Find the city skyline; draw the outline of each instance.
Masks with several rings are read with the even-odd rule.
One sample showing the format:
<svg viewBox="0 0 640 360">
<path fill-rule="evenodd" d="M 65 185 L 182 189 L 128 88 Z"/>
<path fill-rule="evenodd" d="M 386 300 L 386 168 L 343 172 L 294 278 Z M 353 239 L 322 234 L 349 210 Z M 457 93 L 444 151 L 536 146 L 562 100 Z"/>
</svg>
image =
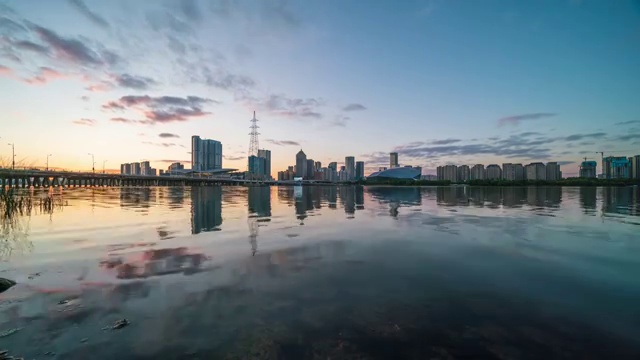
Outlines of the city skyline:
<svg viewBox="0 0 640 360">
<path fill-rule="evenodd" d="M 11 165 L 13 143 L 18 164 L 43 168 L 102 171 L 106 160 L 107 171 L 118 172 L 119 164 L 149 161 L 152 168 L 165 169 L 175 161 L 191 167 L 191 135 L 217 140 L 224 146 L 223 168 L 246 169 L 251 111 L 260 115 L 262 148 L 271 150 L 271 177 L 289 165 L 301 147 L 318 162 L 344 164 L 345 153 L 365 162 L 365 176 L 390 163 L 389 152 L 398 152 L 400 165 L 422 166 L 425 174 L 436 174 L 436 167 L 451 164 L 496 164 L 558 161 L 564 176 L 576 176 L 584 156 L 601 164 L 601 156 L 633 156 L 640 153 L 640 106 L 634 98 L 640 91 L 640 70 L 635 64 L 640 57 L 634 38 L 640 9 L 634 1 L 606 2 L 590 1 L 457 3 L 441 1 L 413 1 L 365 6 L 337 1 L 294 3 L 171 1 L 162 3 L 85 1 L 4 1 L 0 9 L 0 87 L 3 93 L 3 130 L 0 136 L 0 164 Z"/>
</svg>

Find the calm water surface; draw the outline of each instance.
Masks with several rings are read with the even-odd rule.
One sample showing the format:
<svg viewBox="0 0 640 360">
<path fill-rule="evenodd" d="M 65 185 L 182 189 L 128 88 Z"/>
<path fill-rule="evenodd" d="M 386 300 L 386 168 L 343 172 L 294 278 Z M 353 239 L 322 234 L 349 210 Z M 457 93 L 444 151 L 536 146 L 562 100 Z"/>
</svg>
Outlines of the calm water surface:
<svg viewBox="0 0 640 360">
<path fill-rule="evenodd" d="M 18 281 L 18 285 L 0 295 L 0 348 L 27 359 L 535 359 L 640 359 L 640 189 L 630 188 L 306 187 L 223 187 L 184 188 L 54 189 L 54 209 L 34 208 L 31 215 L 3 221 L 0 231 L 0 276 Z M 115 331 L 109 327 L 124 317 L 131 324 Z"/>
</svg>

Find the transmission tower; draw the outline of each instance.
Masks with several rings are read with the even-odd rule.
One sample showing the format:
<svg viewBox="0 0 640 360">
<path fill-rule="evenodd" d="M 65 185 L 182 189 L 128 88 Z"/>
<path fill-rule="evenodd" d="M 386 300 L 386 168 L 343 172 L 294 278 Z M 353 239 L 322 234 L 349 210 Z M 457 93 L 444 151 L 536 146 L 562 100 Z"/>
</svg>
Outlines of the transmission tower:
<svg viewBox="0 0 640 360">
<path fill-rule="evenodd" d="M 253 156 L 251 155 L 257 156 L 258 154 L 259 145 L 258 136 L 259 135 L 258 130 L 259 126 L 257 124 L 258 119 L 256 119 L 255 112 L 254 110 L 253 114 L 253 118 L 251 121 L 251 125 L 250 127 L 251 131 L 249 135 L 251 136 L 250 139 L 249 153 L 248 156 Z"/>
</svg>

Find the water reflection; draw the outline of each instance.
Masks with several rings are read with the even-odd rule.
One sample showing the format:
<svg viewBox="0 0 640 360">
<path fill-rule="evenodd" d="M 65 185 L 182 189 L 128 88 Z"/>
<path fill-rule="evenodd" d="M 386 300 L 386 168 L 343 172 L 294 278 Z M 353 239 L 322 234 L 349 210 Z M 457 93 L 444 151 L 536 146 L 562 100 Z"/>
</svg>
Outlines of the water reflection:
<svg viewBox="0 0 640 360">
<path fill-rule="evenodd" d="M 269 222 L 271 215 L 271 188 L 267 186 L 252 186 L 254 187 L 249 187 L 247 196 L 248 198 L 248 212 L 249 240 L 251 247 L 251 253 L 254 257 L 258 250 L 258 244 L 257 239 L 259 232 L 260 222 Z"/>
<path fill-rule="evenodd" d="M 192 234 L 197 234 L 204 231 L 215 231 L 222 223 L 222 187 L 193 187 L 190 189 L 191 201 L 191 226 Z"/>
<path fill-rule="evenodd" d="M 638 188 L 462 187 L 285 186 L 281 187 L 241 187 L 78 189 L 63 194 L 70 207 L 19 215 L 22 225 L 2 222 L 3 242 L 7 231 L 19 233 L 34 244 L 34 253 L 3 262 L 2 276 L 18 280 L 18 285 L 1 295 L 20 299 L 0 299 L 0 329 L 22 328 L 4 343 L 11 353 L 33 359 L 53 350 L 61 358 L 77 359 L 140 358 L 242 358 L 254 353 L 256 358 L 340 358 L 574 358 L 633 358 L 640 346 L 631 339 L 639 330 L 636 299 L 640 297 L 638 249 Z M 101 331 L 101 327 L 121 318 L 129 318 L 133 325 L 121 331 Z"/>
<path fill-rule="evenodd" d="M 115 276 L 119 279 L 129 279 L 146 278 L 152 276 L 158 276 L 179 273 L 187 275 L 199 272 L 202 264 L 207 258 L 203 253 L 190 253 L 186 247 L 171 248 L 147 250 L 140 253 L 136 253 L 126 256 L 122 256 L 114 255 L 107 259 L 100 262 L 100 266 L 106 269 L 115 271 Z"/>
</svg>

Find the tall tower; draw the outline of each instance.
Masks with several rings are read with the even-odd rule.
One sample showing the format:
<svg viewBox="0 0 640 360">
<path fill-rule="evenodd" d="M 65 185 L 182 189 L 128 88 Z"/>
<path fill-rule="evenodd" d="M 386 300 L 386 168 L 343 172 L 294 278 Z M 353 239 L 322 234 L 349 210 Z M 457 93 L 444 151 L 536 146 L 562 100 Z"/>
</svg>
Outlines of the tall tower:
<svg viewBox="0 0 640 360">
<path fill-rule="evenodd" d="M 255 112 L 254 110 L 253 115 L 253 120 L 252 118 L 251 123 L 250 130 L 251 128 L 250 137 L 251 135 L 250 140 L 249 152 L 248 156 L 257 156 L 258 154 L 259 145 L 258 136 L 259 135 L 258 130 L 259 126 L 257 124 L 258 119 L 256 119 Z"/>
</svg>

